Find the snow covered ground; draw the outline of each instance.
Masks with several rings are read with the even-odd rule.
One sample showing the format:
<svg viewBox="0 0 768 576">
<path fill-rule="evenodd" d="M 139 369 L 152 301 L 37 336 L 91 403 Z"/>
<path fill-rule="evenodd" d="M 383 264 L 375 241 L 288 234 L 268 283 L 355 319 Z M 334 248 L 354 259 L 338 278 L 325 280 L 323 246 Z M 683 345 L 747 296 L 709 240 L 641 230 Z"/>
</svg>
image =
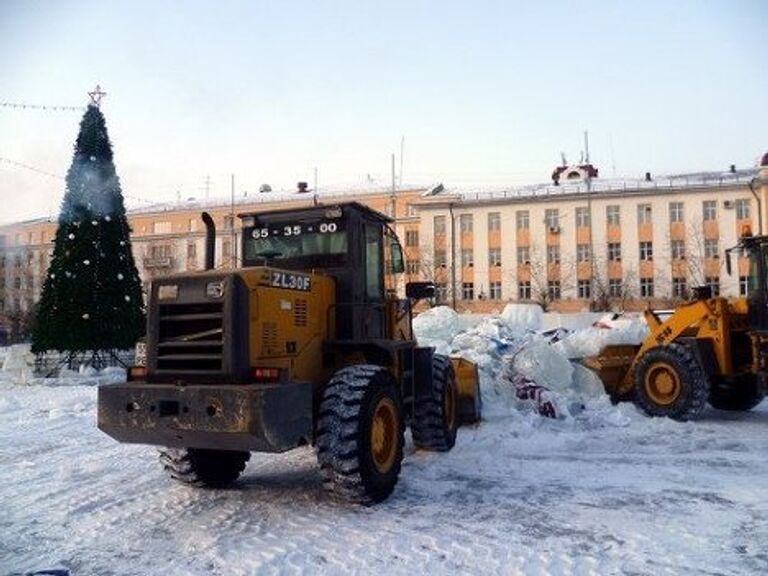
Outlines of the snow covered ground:
<svg viewBox="0 0 768 576">
<path fill-rule="evenodd" d="M 400 482 L 390 500 L 371 508 L 350 507 L 324 494 L 312 449 L 302 449 L 280 456 L 254 454 L 240 482 L 229 490 L 195 490 L 166 479 L 151 447 L 120 445 L 95 428 L 96 389 L 91 386 L 18 385 L 0 377 L 0 574 L 20 574 L 56 568 L 78 575 L 370 573 L 375 570 L 389 574 L 768 574 L 768 401 L 746 415 L 708 410 L 700 421 L 685 423 L 645 418 L 630 405 L 612 406 L 604 396 L 588 393 L 584 409 L 560 419 L 543 418 L 517 404 L 489 360 L 483 380 L 487 415 L 480 427 L 461 429 L 454 450 L 444 455 L 414 451 L 409 441 Z M 494 354 L 475 337 L 490 330 L 487 322 L 463 334 L 479 356 Z"/>
</svg>

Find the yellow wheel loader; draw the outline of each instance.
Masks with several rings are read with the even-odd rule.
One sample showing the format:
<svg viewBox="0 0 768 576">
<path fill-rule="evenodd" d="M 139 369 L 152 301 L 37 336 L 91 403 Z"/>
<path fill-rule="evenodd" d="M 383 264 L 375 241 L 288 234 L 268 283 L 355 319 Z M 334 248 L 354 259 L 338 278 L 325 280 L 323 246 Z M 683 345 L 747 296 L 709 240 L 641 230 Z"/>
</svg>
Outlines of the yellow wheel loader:
<svg viewBox="0 0 768 576">
<path fill-rule="evenodd" d="M 696 418 L 708 402 L 717 409 L 744 411 L 752 409 L 763 400 L 768 367 L 768 236 L 743 236 L 737 246 L 726 251 L 727 272 L 731 274 L 731 252 L 748 258 L 750 266 L 748 295 L 737 299 L 714 297 L 704 288 L 697 289 L 694 300 L 678 307 L 670 317 L 663 321 L 650 309 L 644 313 L 650 332 L 641 346 L 606 346 L 599 356 L 587 359 L 585 364 L 597 372 L 614 400 L 631 399 L 648 414 L 684 420 Z"/>
<path fill-rule="evenodd" d="M 418 448 L 445 452 L 453 447 L 458 423 L 480 420 L 480 400 L 476 366 L 433 353 L 433 348 L 417 346 L 412 330 L 412 303 L 434 295 L 434 285 L 423 281 L 405 284 L 406 299 L 396 297 L 395 283 L 404 266 L 402 248 L 391 227 L 391 219 L 360 204 L 352 203 L 241 215 L 243 268 L 229 271 L 212 270 L 216 228 L 206 213 L 206 271 L 156 279 L 150 290 L 144 367 L 131 368 L 127 383 L 98 388 L 98 427 L 120 442 L 160 445 L 160 461 L 173 478 L 192 485 L 219 487 L 231 483 L 242 473 L 251 452 L 282 452 L 304 445 L 315 445 L 324 486 L 352 501 L 367 504 L 385 499 L 393 490 L 400 472 L 406 423 Z"/>
</svg>

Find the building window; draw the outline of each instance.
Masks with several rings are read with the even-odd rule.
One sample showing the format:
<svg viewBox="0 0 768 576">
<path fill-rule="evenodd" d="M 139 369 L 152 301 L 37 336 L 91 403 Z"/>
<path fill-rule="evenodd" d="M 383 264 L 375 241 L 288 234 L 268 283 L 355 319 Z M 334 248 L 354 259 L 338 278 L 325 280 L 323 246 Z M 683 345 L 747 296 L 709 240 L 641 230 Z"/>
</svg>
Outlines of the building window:
<svg viewBox="0 0 768 576">
<path fill-rule="evenodd" d="M 608 243 L 607 247 L 608 253 L 608 261 L 621 261 L 621 243 Z"/>
<path fill-rule="evenodd" d="M 530 264 L 530 247 L 526 246 L 521 246 L 517 248 L 517 263 L 521 265 Z"/>
<path fill-rule="evenodd" d="M 520 210 L 516 212 L 516 227 L 518 230 L 525 229 L 529 229 L 530 225 L 530 215 L 528 210 Z"/>
<path fill-rule="evenodd" d="M 684 213 L 683 202 L 671 202 L 669 205 L 670 223 L 678 222 L 683 222 L 684 217 Z"/>
<path fill-rule="evenodd" d="M 591 296 L 591 280 L 578 280 L 577 285 L 577 297 L 581 299 L 589 299 Z"/>
<path fill-rule="evenodd" d="M 501 248 L 491 248 L 488 252 L 489 262 L 489 266 L 493 267 L 496 266 L 501 266 Z"/>
<path fill-rule="evenodd" d="M 151 258 L 167 258 L 171 256 L 171 245 L 151 245 L 149 251 Z"/>
<path fill-rule="evenodd" d="M 590 214 L 588 208 L 584 207 L 577 207 L 575 211 L 575 215 L 576 227 L 586 227 L 590 226 Z"/>
<path fill-rule="evenodd" d="M 497 281 L 493 281 L 495 282 L 490 282 L 489 287 L 489 298 L 493 300 L 500 300 L 502 297 L 501 282 Z"/>
<path fill-rule="evenodd" d="M 434 234 L 445 234 L 446 230 L 446 216 L 435 216 L 433 219 L 433 228 Z"/>
<path fill-rule="evenodd" d="M 408 217 L 414 217 L 418 215 L 417 209 L 415 205 L 411 204 L 407 204 L 406 207 L 406 213 Z"/>
<path fill-rule="evenodd" d="M 687 298 L 687 282 L 685 278 L 679 277 L 673 277 L 672 282 L 672 296 L 676 298 Z"/>
<path fill-rule="evenodd" d="M 196 258 L 196 249 L 197 247 L 195 243 L 188 243 L 187 246 L 187 257 L 188 259 L 192 259 Z"/>
<path fill-rule="evenodd" d="M 231 215 L 227 215 L 225 216 L 224 217 L 223 224 L 223 228 L 226 230 L 232 230 L 234 226 L 234 217 Z"/>
<path fill-rule="evenodd" d="M 406 273 L 410 275 L 414 275 L 418 274 L 420 266 L 420 260 L 406 260 Z"/>
<path fill-rule="evenodd" d="M 652 208 L 650 204 L 639 204 L 637 207 L 637 214 L 638 224 L 652 224 Z"/>
<path fill-rule="evenodd" d="M 193 218 L 188 220 L 188 231 L 190 232 L 194 232 L 198 230 L 198 220 L 197 218 Z"/>
<path fill-rule="evenodd" d="M 472 300 L 474 297 L 474 288 L 473 283 L 469 282 L 470 283 L 462 283 L 462 299 L 467 300 Z"/>
<path fill-rule="evenodd" d="M 606 215 L 607 225 L 612 226 L 620 226 L 620 205 L 610 205 L 606 207 Z"/>
<path fill-rule="evenodd" d="M 554 231 L 559 229 L 559 209 L 545 209 L 545 224 L 550 231 Z"/>
<path fill-rule="evenodd" d="M 473 258 L 473 249 L 461 249 L 461 263 L 462 267 L 472 267 L 474 263 Z"/>
<path fill-rule="evenodd" d="M 164 221 L 160 222 L 154 222 L 152 226 L 153 234 L 164 234 L 172 232 L 172 226 L 170 221 Z"/>
<path fill-rule="evenodd" d="M 548 296 L 550 300 L 559 300 L 561 297 L 561 284 L 559 280 L 549 280 L 547 286 L 548 292 Z"/>
<path fill-rule="evenodd" d="M 714 239 L 705 239 L 704 244 L 704 254 L 705 258 L 719 258 L 719 249 L 718 240 Z"/>
<path fill-rule="evenodd" d="M 577 262 L 588 262 L 590 259 L 590 248 L 589 244 L 577 244 Z"/>
<path fill-rule="evenodd" d="M 405 242 L 406 246 L 412 247 L 414 246 L 418 246 L 419 240 L 419 235 L 417 230 L 407 230 L 405 233 Z"/>
<path fill-rule="evenodd" d="M 703 221 L 712 221 L 716 220 L 717 216 L 717 202 L 713 200 L 709 200 L 707 201 L 703 201 Z"/>
<path fill-rule="evenodd" d="M 609 297 L 614 298 L 621 298 L 623 295 L 623 283 L 621 279 L 609 279 L 608 288 Z"/>
<path fill-rule="evenodd" d="M 640 281 L 640 298 L 652 298 L 654 295 L 654 280 L 651 278 L 641 278 Z"/>
<path fill-rule="evenodd" d="M 531 281 L 519 281 L 518 284 L 518 299 L 523 300 L 531 300 Z"/>
<path fill-rule="evenodd" d="M 493 213 L 488 213 L 488 232 L 495 231 L 500 231 L 501 227 L 500 213 L 497 212 Z"/>
<path fill-rule="evenodd" d="M 460 231 L 463 233 L 471 233 L 473 230 L 473 216 L 470 214 L 463 214 L 459 216 Z"/>
<path fill-rule="evenodd" d="M 443 283 L 437 283 L 436 288 L 435 295 L 436 303 L 442 303 L 447 301 L 448 290 L 447 289 L 447 284 Z"/>
<path fill-rule="evenodd" d="M 649 261 L 653 260 L 653 249 L 652 242 L 640 242 L 639 247 L 640 261 Z"/>
<path fill-rule="evenodd" d="M 747 296 L 749 293 L 749 276 L 739 276 L 739 296 Z"/>
<path fill-rule="evenodd" d="M 750 199 L 736 199 L 735 202 L 736 218 L 739 220 L 749 219 L 751 217 L 750 206 Z"/>
<path fill-rule="evenodd" d="M 224 240 L 222 244 L 222 258 L 225 259 L 231 258 L 232 253 L 232 249 L 231 241 L 227 240 Z"/>
<path fill-rule="evenodd" d="M 671 250 L 671 256 L 673 260 L 681 260 L 685 258 L 685 245 L 684 241 L 680 240 L 672 240 L 670 246 Z"/>
<path fill-rule="evenodd" d="M 445 267 L 447 263 L 446 252 L 445 250 L 438 249 L 434 251 L 434 263 L 435 267 Z"/>
<path fill-rule="evenodd" d="M 711 277 L 705 277 L 705 284 L 710 290 L 713 297 L 720 295 L 720 281 L 719 276 L 715 276 Z"/>
<path fill-rule="evenodd" d="M 560 263 L 560 246 L 556 245 L 547 246 L 547 262 L 550 264 L 555 264 Z"/>
</svg>

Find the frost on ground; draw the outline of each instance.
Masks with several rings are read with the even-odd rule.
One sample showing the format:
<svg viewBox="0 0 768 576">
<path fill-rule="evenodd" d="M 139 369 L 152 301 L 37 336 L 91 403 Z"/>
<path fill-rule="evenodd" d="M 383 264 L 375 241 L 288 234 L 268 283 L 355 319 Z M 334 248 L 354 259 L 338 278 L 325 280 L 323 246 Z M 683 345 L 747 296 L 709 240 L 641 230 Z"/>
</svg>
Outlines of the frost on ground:
<svg viewBox="0 0 768 576">
<path fill-rule="evenodd" d="M 171 482 L 163 474 L 151 447 L 119 445 L 95 428 L 95 387 L 0 384 L 0 574 L 18 574 L 52 568 L 68 569 L 72 575 L 367 573 L 378 571 L 390 574 L 763 574 L 768 572 L 768 462 L 768 402 L 746 415 L 707 410 L 700 421 L 685 423 L 643 417 L 630 405 L 612 406 L 581 367 L 571 364 L 570 384 L 554 393 L 585 407 L 559 419 L 542 418 L 523 407 L 504 387 L 499 359 L 525 340 L 535 342 L 556 337 L 529 332 L 537 326 L 490 319 L 442 341 L 446 347 L 483 359 L 486 419 L 479 427 L 460 430 L 455 448 L 448 454 L 415 453 L 409 441 L 400 482 L 390 500 L 368 509 L 338 503 L 324 492 L 312 449 L 300 449 L 284 455 L 254 455 L 240 482 L 230 490 L 196 490 Z M 549 367 L 536 353 L 529 358 Z"/>
</svg>

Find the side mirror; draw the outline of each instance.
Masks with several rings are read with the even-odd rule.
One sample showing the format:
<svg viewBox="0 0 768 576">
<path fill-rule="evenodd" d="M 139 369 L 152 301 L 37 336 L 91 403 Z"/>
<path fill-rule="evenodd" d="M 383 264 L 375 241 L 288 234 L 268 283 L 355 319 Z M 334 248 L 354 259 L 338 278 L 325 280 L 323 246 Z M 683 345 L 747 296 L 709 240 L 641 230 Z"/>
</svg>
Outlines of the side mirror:
<svg viewBox="0 0 768 576">
<path fill-rule="evenodd" d="M 405 268 L 404 263 L 404 259 L 401 245 L 399 243 L 395 238 L 390 241 L 391 267 L 391 273 L 398 274 L 404 272 Z"/>
<path fill-rule="evenodd" d="M 434 298 L 436 290 L 434 282 L 410 282 L 405 285 L 406 297 L 413 300 L 420 300 L 430 298 Z"/>
</svg>

